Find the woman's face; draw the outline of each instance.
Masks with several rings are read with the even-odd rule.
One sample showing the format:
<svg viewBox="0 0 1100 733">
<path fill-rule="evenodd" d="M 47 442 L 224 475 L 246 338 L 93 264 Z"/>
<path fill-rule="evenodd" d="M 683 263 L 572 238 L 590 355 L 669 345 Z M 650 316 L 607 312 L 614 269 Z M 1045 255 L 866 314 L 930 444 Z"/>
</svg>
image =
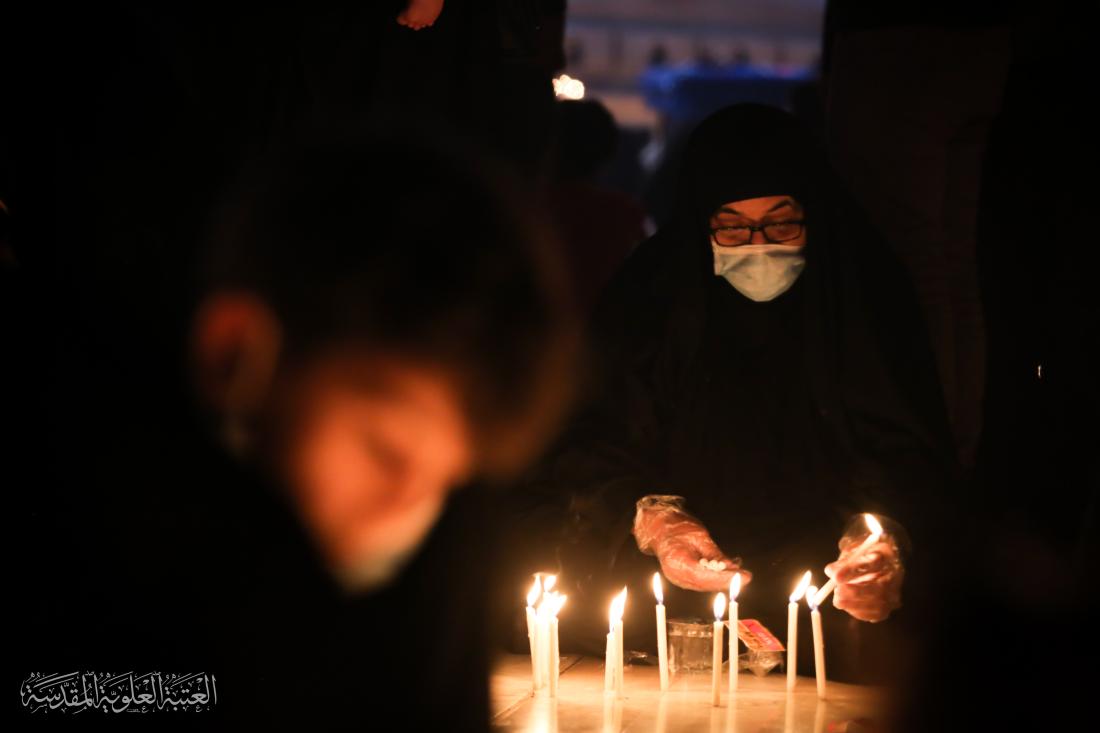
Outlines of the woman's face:
<svg viewBox="0 0 1100 733">
<path fill-rule="evenodd" d="M 747 244 L 778 244 L 801 247 L 806 243 L 806 231 L 802 206 L 794 197 L 785 195 L 754 198 L 728 202 L 720 206 L 710 217 L 710 228 L 713 242 L 720 247 L 735 247 Z"/>
</svg>

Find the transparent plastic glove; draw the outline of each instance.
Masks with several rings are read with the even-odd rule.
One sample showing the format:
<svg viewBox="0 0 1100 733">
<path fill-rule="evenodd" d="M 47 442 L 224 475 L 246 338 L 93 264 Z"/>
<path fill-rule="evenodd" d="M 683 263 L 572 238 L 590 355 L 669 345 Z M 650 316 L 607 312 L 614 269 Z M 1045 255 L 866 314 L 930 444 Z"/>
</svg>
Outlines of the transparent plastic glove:
<svg viewBox="0 0 1100 733">
<path fill-rule="evenodd" d="M 868 535 L 868 531 L 849 531 L 838 543 L 840 554 L 836 561 L 826 566 L 825 575 L 838 581 L 833 595 L 834 606 L 859 620 L 874 623 L 884 620 L 895 610 L 901 606 L 901 592 L 905 571 L 895 532 L 889 530 L 897 524 L 881 519 L 886 530 L 875 543 L 863 550 L 859 549 Z"/>
<path fill-rule="evenodd" d="M 728 557 L 715 543 L 702 523 L 683 509 L 683 497 L 651 494 L 638 501 L 633 532 L 639 548 L 642 552 L 655 555 L 660 562 L 663 575 L 672 583 L 684 589 L 705 592 L 727 591 L 735 573 L 741 572 L 743 585 L 751 581 L 752 575 L 741 567 L 741 559 Z"/>
</svg>

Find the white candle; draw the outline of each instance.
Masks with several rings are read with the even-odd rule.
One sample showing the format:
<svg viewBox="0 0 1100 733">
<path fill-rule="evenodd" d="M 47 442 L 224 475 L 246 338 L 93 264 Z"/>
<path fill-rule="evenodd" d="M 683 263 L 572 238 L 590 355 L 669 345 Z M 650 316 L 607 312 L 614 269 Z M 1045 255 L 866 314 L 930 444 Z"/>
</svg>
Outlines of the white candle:
<svg viewBox="0 0 1100 733">
<path fill-rule="evenodd" d="M 792 691 L 795 687 L 797 678 L 798 614 L 799 602 L 804 594 L 812 579 L 811 571 L 806 571 L 789 598 L 788 613 L 787 652 L 787 689 Z"/>
<path fill-rule="evenodd" d="M 865 513 L 863 516 L 869 532 L 869 534 L 855 551 L 857 555 L 863 552 L 878 541 L 883 533 L 882 527 L 873 514 Z M 837 582 L 835 578 L 830 578 L 827 582 L 817 593 L 814 603 L 815 606 L 820 606 L 827 598 L 831 592 L 835 589 Z"/>
<path fill-rule="evenodd" d="M 550 641 L 549 618 L 549 608 L 553 601 L 553 594 L 544 593 L 543 598 L 538 605 L 536 612 L 537 632 L 539 644 L 540 688 L 547 686 L 549 681 Z"/>
<path fill-rule="evenodd" d="M 663 602 L 663 590 L 660 573 L 655 573 L 653 577 L 653 590 L 657 600 L 656 613 L 657 644 L 658 654 L 660 687 L 663 692 L 669 688 L 669 678 L 667 652 L 667 628 L 666 611 Z"/>
<path fill-rule="evenodd" d="M 605 692 L 610 692 L 614 690 L 615 682 L 615 623 L 612 619 L 610 626 L 610 630 L 607 635 L 605 659 Z"/>
<path fill-rule="evenodd" d="M 721 700 L 722 654 L 723 645 L 722 641 L 724 624 L 723 619 L 725 614 L 726 598 L 724 594 L 720 593 L 715 596 L 714 606 L 715 622 L 713 627 L 712 664 L 712 706 L 720 706 Z"/>
<path fill-rule="evenodd" d="M 812 586 L 807 589 L 806 599 L 811 609 L 811 617 L 813 633 L 815 666 L 818 699 L 824 699 L 826 695 L 825 662 L 824 646 L 820 612 L 815 602 L 817 589 Z"/>
<path fill-rule="evenodd" d="M 558 688 L 560 665 L 559 647 L 558 638 L 558 621 L 555 617 L 550 620 L 550 679 L 549 685 L 551 697 L 556 697 Z"/>
<path fill-rule="evenodd" d="M 558 621 L 557 617 L 567 598 L 556 594 L 551 594 L 553 598 L 548 611 L 549 641 L 548 678 L 551 697 L 556 697 L 557 693 L 560 670 L 560 655 L 558 635 Z"/>
<path fill-rule="evenodd" d="M 605 733 L 621 733 L 622 729 L 622 712 L 623 705 L 622 701 L 611 696 L 605 696 L 603 712 L 604 714 L 602 731 Z"/>
<path fill-rule="evenodd" d="M 729 691 L 731 696 L 738 690 L 739 671 L 739 643 L 738 626 L 739 618 L 737 598 L 741 587 L 741 573 L 736 573 L 731 581 L 729 598 L 730 602 L 729 609 L 729 626 L 730 630 L 729 645 Z"/>
<path fill-rule="evenodd" d="M 537 576 L 527 596 L 526 614 L 532 667 L 532 677 L 533 689 L 538 690 L 541 686 L 541 673 L 542 667 L 540 663 L 539 653 L 538 626 L 534 605 L 541 594 L 541 585 L 540 580 Z"/>
<path fill-rule="evenodd" d="M 605 660 L 605 690 L 614 690 L 620 698 L 623 693 L 623 625 L 622 618 L 625 607 L 627 589 L 624 587 L 621 593 L 612 600 L 609 612 L 610 629 Z"/>
<path fill-rule="evenodd" d="M 548 574 L 542 577 L 543 597 L 536 610 L 536 617 L 538 621 L 540 678 L 540 687 L 548 687 L 551 681 L 551 635 L 550 630 L 551 620 L 556 614 L 556 607 L 559 597 L 557 593 L 550 590 L 556 585 L 556 575 Z"/>
<path fill-rule="evenodd" d="M 624 653 L 624 626 L 621 617 L 616 623 L 615 637 L 616 641 L 615 678 L 615 689 L 617 698 L 622 698 L 624 694 L 624 670 L 625 666 Z"/>
</svg>

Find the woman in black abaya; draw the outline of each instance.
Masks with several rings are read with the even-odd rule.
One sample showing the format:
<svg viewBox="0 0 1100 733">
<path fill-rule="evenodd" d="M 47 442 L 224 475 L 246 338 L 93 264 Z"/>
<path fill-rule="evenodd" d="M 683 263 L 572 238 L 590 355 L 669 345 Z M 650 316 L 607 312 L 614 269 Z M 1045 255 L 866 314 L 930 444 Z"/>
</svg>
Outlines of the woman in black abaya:
<svg viewBox="0 0 1100 733">
<path fill-rule="evenodd" d="M 905 276 L 836 184 L 822 152 L 793 118 L 778 109 L 737 104 L 703 121 L 688 143 L 672 221 L 636 251 L 606 295 L 595 333 L 600 359 L 594 402 L 563 441 L 528 496 L 554 498 L 526 511 L 532 523 L 555 502 L 565 515 L 553 524 L 555 557 L 530 558 L 526 569 L 558 569 L 573 608 L 562 632 L 579 649 L 601 654 L 608 599 L 627 583 L 634 592 L 626 625 L 637 649 L 653 645 L 653 615 L 647 580 L 660 562 L 670 615 L 707 617 L 714 592 L 727 589 L 735 571 L 751 582 L 741 595 L 741 618 L 757 617 L 783 637 L 786 598 L 805 569 L 822 585 L 826 563 L 840 582 L 825 616 L 832 678 L 874 675 L 867 643 L 893 653 L 884 638 L 899 625 L 897 607 L 914 603 L 952 472 L 946 423 L 926 338 Z M 835 552 L 847 524 L 864 533 L 861 512 L 877 513 L 888 532 L 869 554 L 854 555 L 847 540 Z M 812 674 L 812 659 L 801 654 L 801 672 Z"/>
</svg>

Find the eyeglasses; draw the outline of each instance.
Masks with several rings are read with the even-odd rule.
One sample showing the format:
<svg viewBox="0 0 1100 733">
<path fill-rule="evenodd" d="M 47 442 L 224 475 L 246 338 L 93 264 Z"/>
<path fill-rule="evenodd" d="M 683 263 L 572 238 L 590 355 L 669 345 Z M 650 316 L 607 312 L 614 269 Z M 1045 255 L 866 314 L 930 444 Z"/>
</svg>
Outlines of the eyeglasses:
<svg viewBox="0 0 1100 733">
<path fill-rule="evenodd" d="M 745 225 L 719 227 L 711 229 L 712 238 L 715 244 L 721 247 L 731 247 L 738 246 L 751 242 L 754 232 L 761 232 L 767 242 L 775 244 L 794 240 L 801 236 L 804 226 L 804 220 L 792 221 L 770 222 L 759 226 Z"/>
</svg>

